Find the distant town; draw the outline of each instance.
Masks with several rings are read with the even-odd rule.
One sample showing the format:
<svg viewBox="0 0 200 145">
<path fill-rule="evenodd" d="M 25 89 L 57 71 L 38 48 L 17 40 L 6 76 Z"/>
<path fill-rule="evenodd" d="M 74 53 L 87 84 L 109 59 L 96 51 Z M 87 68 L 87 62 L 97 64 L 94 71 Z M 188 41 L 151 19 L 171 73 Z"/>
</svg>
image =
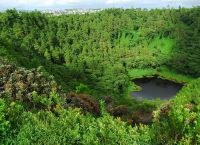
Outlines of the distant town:
<svg viewBox="0 0 200 145">
<path fill-rule="evenodd" d="M 65 15 L 70 14 L 80 14 L 93 13 L 102 11 L 104 9 L 67 9 L 63 10 L 44 10 L 40 12 L 45 13 L 46 13 L 54 15 L 58 15 L 67 14 Z"/>
</svg>

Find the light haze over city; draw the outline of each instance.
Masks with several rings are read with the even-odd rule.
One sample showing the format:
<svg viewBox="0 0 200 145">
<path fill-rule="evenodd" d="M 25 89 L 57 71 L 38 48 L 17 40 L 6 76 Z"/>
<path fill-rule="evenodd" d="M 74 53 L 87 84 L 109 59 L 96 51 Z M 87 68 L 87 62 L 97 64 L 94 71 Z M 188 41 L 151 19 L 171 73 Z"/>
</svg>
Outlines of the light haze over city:
<svg viewBox="0 0 200 145">
<path fill-rule="evenodd" d="M 52 9 L 56 10 L 61 9 L 71 9 L 76 8 L 89 9 L 94 9 L 115 8 L 149 8 L 147 9 L 156 8 L 162 8 L 171 7 L 176 8 L 180 6 L 183 7 L 188 7 L 199 6 L 200 4 L 200 0 L 0 0 L 0 10 L 3 10 L 15 8 L 18 10 L 36 10 L 34 9 L 41 10 L 45 10 Z"/>
</svg>

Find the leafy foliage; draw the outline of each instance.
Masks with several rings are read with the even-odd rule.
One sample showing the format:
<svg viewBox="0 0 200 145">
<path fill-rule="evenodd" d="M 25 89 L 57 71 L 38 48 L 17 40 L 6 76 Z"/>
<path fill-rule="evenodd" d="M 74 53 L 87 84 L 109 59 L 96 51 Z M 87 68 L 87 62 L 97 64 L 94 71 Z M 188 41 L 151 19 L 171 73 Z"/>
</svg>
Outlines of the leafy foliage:
<svg viewBox="0 0 200 145">
<path fill-rule="evenodd" d="M 6 134 L 8 130 L 10 123 L 9 125 L 9 121 L 6 120 L 6 115 L 5 117 L 6 113 L 6 110 L 7 106 L 4 100 L 2 99 L 0 99 L 0 137 L 1 141 L 3 136 L 4 137 Z"/>
<path fill-rule="evenodd" d="M 164 144 L 200 144 L 200 89 L 200 79 L 194 79 L 200 76 L 200 53 L 199 42 L 200 7 L 188 9 L 183 8 L 175 9 L 152 10 L 128 9 L 108 9 L 98 13 L 53 16 L 36 11 L 32 12 L 19 12 L 15 10 L 10 10 L 0 13 L 0 107 L 0 144 L 138 144 L 147 145 Z M 151 102 L 147 101 L 139 102 L 129 97 L 129 89 L 138 90 L 142 89 L 130 82 L 130 78 L 137 78 L 156 75 L 162 78 L 166 78 L 177 82 L 188 83 L 175 98 L 159 107 L 160 101 Z M 106 111 L 117 117 L 130 113 L 131 119 L 129 123 L 134 127 L 129 126 L 120 120 L 109 115 Z M 112 96 L 109 102 L 105 108 L 102 103 L 98 104 L 97 100 L 103 95 Z M 3 57 L 25 68 L 19 68 L 1 60 Z M 154 113 L 152 125 L 135 125 L 141 123 L 150 123 L 152 119 L 152 110 L 158 109 Z M 84 111 L 73 109 L 79 107 Z M 94 116 L 86 112 L 96 114 Z"/>
<path fill-rule="evenodd" d="M 39 144 L 114 144 L 147 144 L 150 140 L 149 136 L 148 131 L 149 130 L 147 126 L 142 126 L 133 128 L 127 125 L 119 119 L 115 119 L 109 115 L 105 114 L 101 117 L 96 119 L 89 115 L 82 115 L 80 111 L 76 109 L 75 111 L 71 109 L 67 110 L 56 108 L 57 116 L 56 116 L 50 112 L 44 112 L 42 111 L 35 114 L 31 113 L 23 113 L 23 120 L 20 131 L 16 135 L 9 143 L 18 144 L 32 144 L 30 143 Z"/>
<path fill-rule="evenodd" d="M 4 13 L 0 13 L 0 34 L 1 38 L 0 43 L 1 55 L 17 62 L 22 66 L 30 68 L 37 67 L 41 64 L 49 74 L 54 75 L 57 82 L 68 91 L 74 91 L 79 84 L 84 84 L 91 90 L 94 95 L 117 95 L 126 93 L 129 83 L 128 70 L 141 69 L 156 69 L 166 64 L 172 70 L 199 77 L 199 70 L 200 70 L 198 54 L 199 32 L 199 7 L 195 8 L 189 9 L 182 8 L 178 9 L 152 10 L 148 11 L 144 10 L 132 9 L 127 10 L 119 9 L 110 9 L 97 13 L 81 15 L 77 14 L 71 15 L 50 16 L 37 11 L 31 12 L 19 12 L 15 10 L 8 10 Z M 69 82 L 65 81 L 63 78 L 68 79 Z"/>
<path fill-rule="evenodd" d="M 18 101 L 26 103 L 29 107 L 34 108 L 49 108 L 49 109 L 59 103 L 61 101 L 56 97 L 54 98 L 52 94 L 56 92 L 57 93 L 59 93 L 59 95 L 62 95 L 60 87 L 57 84 L 52 77 L 45 77 L 45 75 L 41 73 L 42 72 L 38 69 L 27 70 L 22 68 L 17 68 L 13 65 L 3 65 L 1 66 L 0 67 L 0 76 L 2 79 L 1 84 L 3 87 L 3 92 L 0 93 L 1 98 L 2 97 L 6 97 L 10 100 L 14 101 Z"/>
<path fill-rule="evenodd" d="M 200 142 L 199 134 L 200 130 L 200 125 L 199 127 L 200 121 L 200 108 L 199 110 L 200 104 L 200 78 L 193 81 L 183 88 L 181 92 L 169 103 L 165 104 L 161 109 L 155 112 L 155 117 L 153 126 L 154 128 L 156 142 L 159 144 L 175 144 L 173 143 L 182 144 L 199 144 Z"/>
<path fill-rule="evenodd" d="M 71 92 L 73 93 L 68 93 L 65 101 L 66 103 L 68 103 L 63 106 L 79 107 L 86 111 L 87 111 L 94 114 L 99 115 L 100 113 L 99 104 L 92 99 L 93 98 L 85 94 L 78 94 Z"/>
</svg>

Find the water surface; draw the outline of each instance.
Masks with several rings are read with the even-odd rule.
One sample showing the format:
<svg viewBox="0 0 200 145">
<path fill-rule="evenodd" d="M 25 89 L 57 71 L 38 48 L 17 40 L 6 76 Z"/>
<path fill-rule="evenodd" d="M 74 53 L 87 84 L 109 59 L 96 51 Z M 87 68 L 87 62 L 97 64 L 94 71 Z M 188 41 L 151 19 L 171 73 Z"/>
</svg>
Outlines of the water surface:
<svg viewBox="0 0 200 145">
<path fill-rule="evenodd" d="M 139 86 L 142 87 L 142 90 L 138 92 L 133 92 L 132 91 L 131 96 L 139 98 L 153 99 L 160 98 L 162 100 L 167 100 L 174 96 L 179 92 L 183 85 L 181 84 L 175 83 L 171 81 L 167 80 L 165 80 L 154 77 L 155 78 L 147 78 L 137 79 L 133 81 Z"/>
</svg>

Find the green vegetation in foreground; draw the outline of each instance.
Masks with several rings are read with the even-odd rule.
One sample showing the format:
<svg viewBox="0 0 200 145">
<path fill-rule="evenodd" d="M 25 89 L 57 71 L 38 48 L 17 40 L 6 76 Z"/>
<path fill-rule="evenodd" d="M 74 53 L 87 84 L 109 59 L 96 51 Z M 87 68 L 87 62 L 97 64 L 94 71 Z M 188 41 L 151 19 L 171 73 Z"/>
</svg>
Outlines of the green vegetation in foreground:
<svg viewBox="0 0 200 145">
<path fill-rule="evenodd" d="M 10 79 L 2 80 L 1 83 L 8 82 L 3 86 L 6 86 L 6 92 L 1 93 L 0 104 L 0 143 L 3 144 L 80 144 L 88 145 L 86 144 L 126 144 L 130 145 L 135 144 L 144 144 L 148 145 L 163 144 L 191 144 L 198 145 L 200 142 L 199 134 L 200 130 L 199 122 L 200 124 L 200 99 L 200 93 L 199 89 L 200 85 L 200 78 L 194 80 L 188 83 L 175 98 L 159 107 L 154 113 L 154 117 L 152 125 L 136 125 L 132 127 L 118 118 L 111 117 L 105 109 L 105 104 L 100 100 L 100 116 L 96 116 L 86 113 L 85 114 L 79 109 L 72 109 L 70 104 L 74 101 L 67 101 L 69 98 L 65 100 L 60 96 L 62 93 L 58 89 L 55 84 L 51 83 L 45 89 L 53 89 L 54 93 L 43 95 L 36 94 L 34 93 L 22 96 L 20 100 L 20 91 L 12 90 L 10 83 L 11 78 L 17 77 L 19 79 L 17 83 L 13 83 L 12 85 L 20 85 L 20 88 L 25 87 L 23 83 L 30 83 L 32 79 L 31 78 L 32 71 L 35 72 L 35 70 L 30 71 L 20 68 L 19 70 L 15 71 L 13 77 L 6 76 Z M 36 71 L 37 74 L 34 79 L 40 78 L 36 84 L 32 84 L 35 90 L 39 89 L 42 91 L 46 91 L 40 87 L 46 84 L 39 81 L 41 80 L 46 81 L 45 77 L 41 75 L 39 71 Z M 12 66 L 8 65 L 3 65 L 3 71 L 11 71 Z M 28 73 L 27 80 L 22 82 L 21 81 L 26 78 L 19 78 L 21 73 Z M 143 103 L 144 107 L 148 107 L 144 101 Z M 4 73 L 0 75 L 7 75 Z M 25 90 L 23 93 L 27 93 Z M 15 96 L 19 96 L 16 99 Z"/>
</svg>

